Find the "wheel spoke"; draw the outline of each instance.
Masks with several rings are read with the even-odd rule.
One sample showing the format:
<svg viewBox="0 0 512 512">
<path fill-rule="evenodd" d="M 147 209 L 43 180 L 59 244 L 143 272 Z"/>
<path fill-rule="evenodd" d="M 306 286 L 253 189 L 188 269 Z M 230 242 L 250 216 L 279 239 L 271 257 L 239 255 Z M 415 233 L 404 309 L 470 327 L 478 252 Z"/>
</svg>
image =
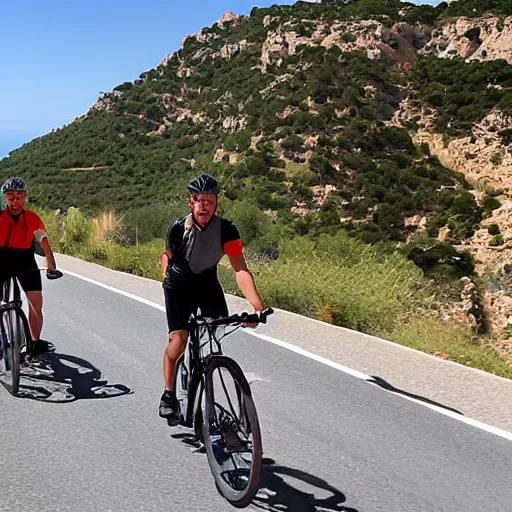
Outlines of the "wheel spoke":
<svg viewBox="0 0 512 512">
<path fill-rule="evenodd" d="M 248 385 L 246 380 L 238 365 L 225 356 L 221 356 L 212 363 L 205 377 L 205 419 L 203 427 L 204 441 L 210 467 L 221 493 L 233 504 L 240 506 L 248 506 L 259 487 L 262 452 L 260 430 L 254 405 L 250 393 L 244 392 Z"/>
<path fill-rule="evenodd" d="M 227 389 L 222 373 L 221 368 L 219 368 L 219 377 L 226 397 L 233 417 L 234 417 L 236 421 L 238 421 L 238 417 L 237 417 L 233 407 L 232 402 L 229 396 Z"/>
</svg>

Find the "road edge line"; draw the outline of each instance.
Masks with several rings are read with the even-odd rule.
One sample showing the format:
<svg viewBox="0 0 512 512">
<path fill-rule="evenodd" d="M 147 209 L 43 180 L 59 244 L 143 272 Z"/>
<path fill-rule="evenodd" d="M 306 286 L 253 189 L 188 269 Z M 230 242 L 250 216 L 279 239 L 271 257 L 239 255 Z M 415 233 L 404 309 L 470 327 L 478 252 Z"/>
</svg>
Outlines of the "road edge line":
<svg viewBox="0 0 512 512">
<path fill-rule="evenodd" d="M 364 381 L 371 383 L 375 383 L 373 377 L 311 352 L 289 343 L 258 332 L 252 329 L 243 330 L 248 334 L 296 353 Z M 384 390 L 390 393 L 396 395 L 423 406 L 456 420 L 490 433 L 510 441 L 512 441 L 512 433 L 455 412 L 448 410 L 436 405 L 425 402 L 421 400 L 388 390 Z M 165 313 L 165 306 L 159 304 L 129 292 L 122 290 L 68 270 L 63 271 L 69 275 L 126 297 L 161 311 Z"/>
</svg>

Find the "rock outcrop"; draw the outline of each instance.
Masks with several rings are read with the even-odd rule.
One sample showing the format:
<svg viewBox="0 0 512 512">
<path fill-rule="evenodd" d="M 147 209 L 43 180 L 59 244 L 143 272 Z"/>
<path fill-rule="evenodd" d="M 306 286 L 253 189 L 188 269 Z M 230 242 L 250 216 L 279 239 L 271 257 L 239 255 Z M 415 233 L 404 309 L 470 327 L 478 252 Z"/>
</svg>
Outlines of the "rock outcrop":
<svg viewBox="0 0 512 512">
<path fill-rule="evenodd" d="M 105 92 L 100 92 L 97 101 L 90 107 L 89 111 L 96 110 L 110 112 L 114 111 L 116 103 L 124 94 L 120 91 L 113 91 L 109 93 Z"/>
<path fill-rule="evenodd" d="M 503 59 L 512 65 L 512 15 L 504 19 L 492 16 L 487 16 L 483 18 L 471 19 L 463 17 L 451 22 L 446 22 L 435 28 L 431 35 L 431 38 L 420 53 L 434 54 L 441 58 L 451 58 L 457 56 L 463 59 L 481 61 Z"/>
<path fill-rule="evenodd" d="M 231 11 L 226 11 L 228 12 L 225 12 L 220 21 L 220 23 L 235 22 L 239 21 L 240 17 L 240 16 L 235 14 Z"/>
</svg>

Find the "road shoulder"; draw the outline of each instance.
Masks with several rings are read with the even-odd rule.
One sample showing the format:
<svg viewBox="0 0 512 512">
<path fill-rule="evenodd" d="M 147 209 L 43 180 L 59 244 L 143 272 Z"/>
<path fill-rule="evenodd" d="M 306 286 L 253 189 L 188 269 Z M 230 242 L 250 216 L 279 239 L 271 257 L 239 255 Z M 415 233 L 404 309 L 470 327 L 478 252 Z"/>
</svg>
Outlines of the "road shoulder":
<svg viewBox="0 0 512 512">
<path fill-rule="evenodd" d="M 258 332 L 285 342 L 365 374 L 383 379 L 382 385 L 389 384 L 398 391 L 454 409 L 469 417 L 512 432 L 512 380 L 501 378 L 488 373 L 448 361 L 381 339 L 314 320 L 278 309 L 269 325 L 259 327 Z M 161 283 L 145 278 L 116 271 L 71 257 L 59 254 L 55 256 L 62 271 L 72 272 L 155 303 L 162 307 L 164 303 Z M 228 294 L 227 299 L 231 311 L 241 311 L 248 308 L 248 303 L 244 300 Z"/>
</svg>

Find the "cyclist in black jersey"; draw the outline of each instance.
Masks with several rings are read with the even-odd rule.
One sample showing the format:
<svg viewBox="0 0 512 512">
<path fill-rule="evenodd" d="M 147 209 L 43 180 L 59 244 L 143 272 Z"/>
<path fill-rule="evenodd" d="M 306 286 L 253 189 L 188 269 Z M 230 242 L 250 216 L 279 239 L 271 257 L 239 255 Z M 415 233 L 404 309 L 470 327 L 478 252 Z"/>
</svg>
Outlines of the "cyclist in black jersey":
<svg viewBox="0 0 512 512">
<path fill-rule="evenodd" d="M 243 253 L 243 247 L 238 230 L 233 223 L 216 215 L 218 202 L 219 186 L 216 179 L 206 174 L 202 174 L 188 184 L 187 188 L 190 193 L 189 203 L 192 213 L 173 223 L 168 233 L 165 250 L 161 256 L 162 273 L 169 334 L 163 365 L 165 388 L 160 401 L 159 416 L 169 419 L 178 415 L 178 402 L 173 388 L 176 361 L 184 351 L 188 336 L 188 321 L 191 313 L 200 309 L 203 316 L 214 317 L 228 316 L 228 310 L 223 291 L 217 277 L 217 265 L 223 256 L 227 255 L 234 270 L 239 288 L 257 312 L 264 309 L 252 275 L 249 271 Z"/>
</svg>

